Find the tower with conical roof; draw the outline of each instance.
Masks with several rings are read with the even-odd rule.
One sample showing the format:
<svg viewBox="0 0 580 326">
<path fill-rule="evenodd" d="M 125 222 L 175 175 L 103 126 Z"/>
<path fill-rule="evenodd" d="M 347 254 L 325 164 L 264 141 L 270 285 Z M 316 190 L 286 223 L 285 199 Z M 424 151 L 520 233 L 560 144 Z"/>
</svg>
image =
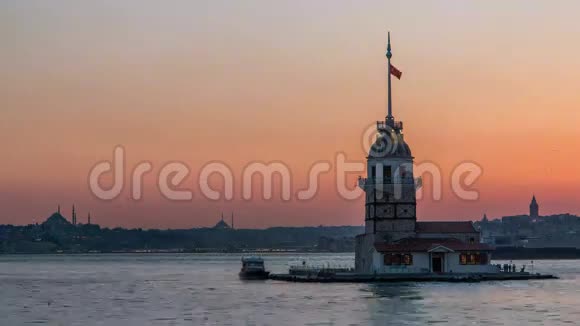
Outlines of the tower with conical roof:
<svg viewBox="0 0 580 326">
<path fill-rule="evenodd" d="M 489 263 L 490 247 L 480 243 L 480 234 L 471 221 L 417 221 L 416 206 L 416 191 L 421 185 L 421 178 L 414 179 L 413 157 L 409 146 L 404 139 L 402 122 L 396 120 L 393 110 L 391 91 L 391 74 L 399 79 L 402 73 L 391 64 L 392 53 L 389 34 L 386 54 L 388 82 L 387 114 L 384 121 L 376 122 L 376 140 L 369 149 L 367 160 L 367 174 L 365 178 L 359 178 L 359 185 L 365 192 L 365 232 L 356 236 L 355 249 L 355 271 L 362 274 L 391 273 L 442 273 L 454 271 L 473 272 L 485 272 L 495 270 Z M 467 264 L 467 256 L 473 257 L 473 264 Z"/>
<path fill-rule="evenodd" d="M 370 149 L 367 158 L 367 177 L 359 179 L 359 185 L 366 193 L 365 208 L 365 232 L 371 234 L 380 234 L 383 238 L 388 236 L 391 242 L 414 233 L 416 217 L 416 187 L 413 172 L 413 158 L 410 148 L 403 138 L 403 123 L 394 119 L 391 96 L 391 78 L 392 70 L 390 60 L 392 56 L 389 34 L 387 49 L 388 101 L 387 115 L 384 121 L 377 121 L 377 137 Z"/>
<path fill-rule="evenodd" d="M 530 218 L 534 219 L 539 217 L 539 206 L 536 200 L 535 195 L 533 195 L 531 202 L 529 206 L 529 212 Z"/>
<path fill-rule="evenodd" d="M 405 141 L 403 133 L 403 123 L 394 118 L 391 91 L 391 73 L 399 79 L 401 73 L 391 65 L 392 52 L 389 33 L 386 53 L 387 61 L 387 114 L 384 121 L 376 121 L 377 136 L 375 141 L 370 148 L 367 158 L 367 178 L 359 178 L 359 186 L 365 191 L 365 233 L 357 237 L 355 266 L 358 271 L 370 271 L 373 258 L 369 256 L 368 249 L 373 248 L 374 242 L 383 242 L 392 243 L 404 238 L 415 236 L 416 220 L 416 190 L 420 183 L 414 179 L 413 170 L 413 157 L 409 146 Z"/>
</svg>

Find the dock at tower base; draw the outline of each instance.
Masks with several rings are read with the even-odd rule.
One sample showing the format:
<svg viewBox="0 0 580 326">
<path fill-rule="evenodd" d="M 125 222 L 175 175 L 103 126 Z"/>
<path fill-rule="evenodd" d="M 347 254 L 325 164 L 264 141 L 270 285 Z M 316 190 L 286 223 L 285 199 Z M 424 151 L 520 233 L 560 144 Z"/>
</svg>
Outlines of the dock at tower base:
<svg viewBox="0 0 580 326">
<path fill-rule="evenodd" d="M 293 282 L 328 283 L 371 283 L 420 282 L 471 282 L 494 281 L 501 281 L 558 279 L 558 277 L 550 274 L 534 274 L 526 272 L 521 273 L 517 272 L 511 273 L 501 273 L 461 274 L 457 273 L 439 274 L 428 273 L 420 274 L 408 274 L 410 273 L 398 274 L 391 273 L 385 274 L 359 274 L 355 273 L 315 274 L 308 275 L 282 274 L 270 274 L 269 279 L 273 280 Z"/>
</svg>

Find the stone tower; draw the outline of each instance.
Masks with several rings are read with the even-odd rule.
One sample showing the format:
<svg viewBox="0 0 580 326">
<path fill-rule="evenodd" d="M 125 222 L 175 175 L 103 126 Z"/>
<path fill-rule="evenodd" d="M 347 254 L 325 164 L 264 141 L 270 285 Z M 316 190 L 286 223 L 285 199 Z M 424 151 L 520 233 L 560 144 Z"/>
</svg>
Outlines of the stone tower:
<svg viewBox="0 0 580 326">
<path fill-rule="evenodd" d="M 536 200 L 535 196 L 534 194 L 529 207 L 530 213 L 530 218 L 538 218 L 539 216 L 539 206 Z"/>
<path fill-rule="evenodd" d="M 360 178 L 359 185 L 365 192 L 365 233 L 378 235 L 381 239 L 390 242 L 413 235 L 415 230 L 416 212 L 415 182 L 413 172 L 413 159 L 409 146 L 405 143 L 402 131 L 402 123 L 387 117 L 386 121 L 377 121 L 377 128 L 378 134 L 377 139 L 371 147 L 367 160 L 367 178 Z"/>
<path fill-rule="evenodd" d="M 367 178 L 359 178 L 359 186 L 365 191 L 365 233 L 356 237 L 355 254 L 355 270 L 360 273 L 366 273 L 372 270 L 373 256 L 376 252 L 373 245 L 377 242 L 391 243 L 400 239 L 415 236 L 416 222 L 416 189 L 420 184 L 420 180 L 416 183 L 413 173 L 413 159 L 410 148 L 404 140 L 403 129 L 403 123 L 395 120 L 392 112 L 391 89 L 391 74 L 400 79 L 401 73 L 390 64 L 391 55 L 390 34 L 387 49 L 388 68 L 387 73 L 388 95 L 388 108 L 387 115 L 384 121 L 378 121 L 376 125 L 377 131 L 377 136 L 376 140 L 369 150 L 367 158 Z"/>
</svg>

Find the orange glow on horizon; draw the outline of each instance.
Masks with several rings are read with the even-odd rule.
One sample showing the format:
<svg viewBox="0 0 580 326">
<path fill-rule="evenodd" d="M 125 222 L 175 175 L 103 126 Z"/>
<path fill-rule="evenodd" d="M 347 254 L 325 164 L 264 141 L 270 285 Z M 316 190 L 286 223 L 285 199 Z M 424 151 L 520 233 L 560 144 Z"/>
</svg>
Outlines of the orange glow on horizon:
<svg viewBox="0 0 580 326">
<path fill-rule="evenodd" d="M 293 190 L 306 186 L 310 167 L 321 160 L 333 163 L 337 153 L 344 153 L 349 161 L 364 162 L 366 154 L 361 145 L 364 129 L 385 116 L 386 61 L 384 56 L 387 26 L 392 32 L 393 62 L 404 73 L 401 80 L 393 79 L 394 117 L 405 122 L 405 136 L 417 163 L 433 162 L 443 171 L 443 198 L 437 202 L 426 197 L 418 203 L 418 219 L 467 220 L 525 213 L 533 192 L 539 200 L 541 214 L 566 212 L 580 214 L 580 174 L 575 166 L 580 156 L 580 92 L 580 60 L 576 40 L 580 27 L 575 10 L 559 4 L 515 2 L 509 4 L 444 2 L 419 6 L 398 2 L 386 2 L 353 8 L 348 3 L 252 1 L 227 5 L 203 1 L 169 7 L 151 3 L 134 7 L 127 4 L 82 4 L 0 3 L 3 52 L 0 65 L 4 77 L 0 81 L 0 143 L 3 150 L 3 168 L 0 172 L 0 223 L 24 224 L 44 219 L 61 204 L 65 213 L 74 202 L 79 209 L 79 221 L 90 209 L 94 222 L 109 226 L 178 228 L 214 225 L 221 213 L 235 211 L 238 227 L 264 227 L 280 225 L 361 225 L 364 220 L 363 198 L 351 202 L 338 197 L 332 172 L 320 176 L 321 188 L 316 198 L 304 202 L 279 200 L 280 190 L 275 190 L 273 200 L 242 200 L 240 180 L 243 168 L 251 162 L 283 162 L 291 169 Z M 130 201 L 128 180 L 120 198 L 106 203 L 91 195 L 87 182 L 90 169 L 99 161 L 111 160 L 114 146 L 121 145 L 127 150 L 127 168 L 149 160 L 155 169 L 144 177 L 144 198 L 140 201 Z M 234 173 L 235 192 L 233 201 L 208 201 L 199 194 L 197 173 L 209 161 L 224 162 Z M 192 170 L 182 187 L 193 189 L 193 201 L 174 203 L 159 196 L 155 178 L 163 164 L 173 161 L 185 162 Z M 458 199 L 450 192 L 449 181 L 453 168 L 463 161 L 476 162 L 485 171 L 474 187 L 481 197 L 471 202 Z M 348 176 L 348 187 L 353 186 L 359 173 Z M 24 18 L 36 14 L 33 25 Z"/>
</svg>

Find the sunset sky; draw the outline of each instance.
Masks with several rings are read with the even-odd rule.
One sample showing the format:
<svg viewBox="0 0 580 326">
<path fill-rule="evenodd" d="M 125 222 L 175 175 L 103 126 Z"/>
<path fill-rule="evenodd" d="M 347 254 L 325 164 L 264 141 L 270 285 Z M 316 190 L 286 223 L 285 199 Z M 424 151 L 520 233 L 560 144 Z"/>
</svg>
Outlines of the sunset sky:
<svg viewBox="0 0 580 326">
<path fill-rule="evenodd" d="M 234 210 L 237 227 L 321 225 L 361 225 L 364 220 L 363 198 L 348 201 L 337 195 L 334 173 L 322 174 L 319 194 L 309 201 L 282 201 L 278 190 L 271 200 L 241 198 L 242 168 L 253 162 L 283 162 L 292 171 L 292 193 L 308 184 L 308 169 L 319 160 L 333 162 L 337 153 L 344 153 L 349 161 L 364 162 L 366 154 L 362 146 L 363 131 L 386 115 L 386 35 L 391 30 L 394 65 L 403 72 L 402 80 L 393 80 L 394 117 L 405 122 L 405 136 L 417 163 L 432 162 L 443 171 L 443 199 L 430 200 L 429 189 L 418 203 L 418 220 L 468 220 L 526 213 L 532 194 L 537 195 L 541 215 L 566 212 L 580 214 L 580 30 L 579 1 L 173 1 L 38 1 L 4 1 L 0 3 L 0 146 L 3 156 L 0 172 L 0 223 L 23 224 L 43 221 L 60 204 L 66 217 L 75 203 L 82 223 L 90 209 L 93 221 L 105 226 L 156 228 L 189 228 L 216 224 L 222 211 L 228 217 Z M 112 159 L 115 145 L 123 145 L 127 158 L 123 194 L 112 201 L 99 200 L 88 189 L 89 170 L 99 162 Z M 214 201 L 203 198 L 198 187 L 198 173 L 205 163 L 222 162 L 234 171 L 235 199 Z M 167 161 L 187 163 L 192 172 L 178 188 L 193 190 L 194 200 L 177 202 L 162 197 L 156 185 L 159 171 Z M 476 162 L 484 171 L 472 188 L 480 192 L 478 201 L 459 200 L 449 189 L 452 168 L 465 161 Z M 149 160 L 155 169 L 144 177 L 143 199 L 132 201 L 129 177 L 135 164 Z M 347 176 L 351 188 L 359 174 Z"/>
</svg>

